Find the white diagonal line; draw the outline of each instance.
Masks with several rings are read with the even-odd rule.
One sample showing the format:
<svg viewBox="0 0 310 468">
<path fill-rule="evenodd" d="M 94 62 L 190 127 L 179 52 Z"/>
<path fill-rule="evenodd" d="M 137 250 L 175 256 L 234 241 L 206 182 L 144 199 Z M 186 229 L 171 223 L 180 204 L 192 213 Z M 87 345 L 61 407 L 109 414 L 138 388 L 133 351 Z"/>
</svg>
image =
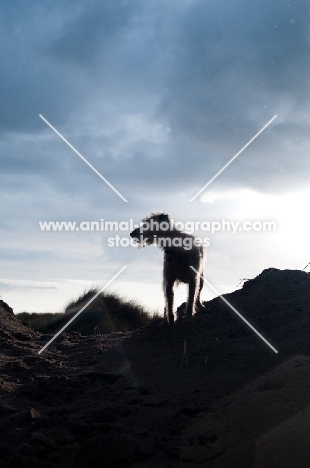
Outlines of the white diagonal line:
<svg viewBox="0 0 310 468">
<path fill-rule="evenodd" d="M 92 169 L 109 187 L 125 202 L 128 202 L 128 200 L 124 198 L 124 196 L 104 177 L 102 175 L 85 157 L 75 149 L 72 144 L 70 144 L 62 134 L 58 131 L 40 114 L 39 113 L 39 117 L 57 134 L 74 152 Z"/>
<path fill-rule="evenodd" d="M 225 304 L 229 306 L 248 326 L 268 345 L 275 353 L 279 353 L 278 352 L 262 335 L 245 319 L 229 302 L 221 295 L 219 293 L 204 277 L 204 282 L 217 294 L 218 294 Z M 202 277 L 196 269 L 192 266 L 190 268 L 196 272 L 202 279 Z"/>
<path fill-rule="evenodd" d="M 101 288 L 96 295 L 92 297 L 90 301 L 88 301 L 86 305 L 84 305 L 80 311 L 76 313 L 72 319 L 70 319 L 68 323 L 58 332 L 56 334 L 43 348 L 42 347 L 38 353 L 39 354 L 41 354 L 56 338 L 58 336 L 75 320 L 77 316 L 81 314 L 93 300 L 97 298 L 100 293 L 105 289 L 123 272 L 126 267 L 125 265 L 118 273 Z"/>
<path fill-rule="evenodd" d="M 224 165 L 221 170 L 216 173 L 208 182 L 196 193 L 197 194 L 188 201 L 190 202 L 194 201 L 197 196 L 202 192 L 220 175 L 237 157 L 255 140 L 272 122 L 274 120 L 278 117 L 275 115 L 260 131 L 256 133 L 256 135 L 249 140 L 247 144 L 243 146 L 241 150 L 232 157 L 229 162 Z"/>
</svg>

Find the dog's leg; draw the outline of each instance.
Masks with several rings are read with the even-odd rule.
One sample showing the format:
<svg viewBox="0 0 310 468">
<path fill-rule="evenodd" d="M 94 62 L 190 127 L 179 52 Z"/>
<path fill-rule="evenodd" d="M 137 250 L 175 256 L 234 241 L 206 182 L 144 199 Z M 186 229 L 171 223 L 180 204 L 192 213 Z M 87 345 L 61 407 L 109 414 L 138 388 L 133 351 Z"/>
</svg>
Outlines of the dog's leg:
<svg viewBox="0 0 310 468">
<path fill-rule="evenodd" d="M 203 288 L 204 283 L 204 279 L 201 274 L 200 276 L 200 280 L 199 287 L 197 294 L 195 308 L 196 306 L 196 310 L 197 310 L 204 307 L 203 306 L 200 300 L 200 296 L 202 288 Z"/>
<path fill-rule="evenodd" d="M 164 286 L 165 302 L 166 302 L 165 313 L 166 319 L 169 325 L 172 325 L 174 321 L 173 307 L 174 301 L 174 293 L 173 289 L 174 281 L 167 281 L 169 282 L 165 282 Z"/>
<path fill-rule="evenodd" d="M 186 319 L 190 319 L 195 312 L 195 306 L 194 308 L 195 303 L 195 299 L 197 288 L 197 283 L 198 279 L 195 274 L 195 276 L 191 276 L 189 283 L 188 296 L 186 311 Z"/>
</svg>

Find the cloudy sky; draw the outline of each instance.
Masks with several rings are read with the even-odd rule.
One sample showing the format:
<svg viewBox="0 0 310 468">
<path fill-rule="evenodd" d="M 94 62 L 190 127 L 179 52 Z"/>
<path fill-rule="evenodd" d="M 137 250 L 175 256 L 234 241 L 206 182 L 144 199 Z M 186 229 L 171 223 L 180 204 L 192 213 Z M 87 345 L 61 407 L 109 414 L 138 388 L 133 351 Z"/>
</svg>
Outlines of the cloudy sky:
<svg viewBox="0 0 310 468">
<path fill-rule="evenodd" d="M 140 249 L 108 246 L 108 238 L 117 232 L 41 232 L 39 222 L 45 221 L 138 221 L 153 209 L 169 211 L 175 221 L 276 221 L 277 229 L 272 232 L 227 232 L 207 233 L 211 243 L 207 253 L 207 279 L 221 293 L 233 291 L 241 278 L 252 278 L 268 267 L 302 269 L 310 261 L 308 227 L 310 148 L 310 5 L 305 1 L 188 0 L 94 0 L 66 1 L 13 0 L 0 2 L 1 41 L 1 66 L 0 147 L 1 180 L 0 229 L 1 247 L 0 295 L 17 311 L 61 311 L 65 303 L 91 286 L 102 286 L 126 264 L 126 269 L 110 287 L 125 296 L 136 298 L 150 308 L 162 310 L 161 274 L 162 252 L 154 248 Z M 276 119 L 190 204 L 190 199 L 276 114 Z M 127 199 L 127 204 L 40 118 L 40 114 L 52 125 Z M 204 300 L 214 296 L 206 286 L 203 295 Z M 121 237 L 128 237 L 128 232 L 120 232 Z M 182 301 L 183 289 L 176 301 Z"/>
</svg>

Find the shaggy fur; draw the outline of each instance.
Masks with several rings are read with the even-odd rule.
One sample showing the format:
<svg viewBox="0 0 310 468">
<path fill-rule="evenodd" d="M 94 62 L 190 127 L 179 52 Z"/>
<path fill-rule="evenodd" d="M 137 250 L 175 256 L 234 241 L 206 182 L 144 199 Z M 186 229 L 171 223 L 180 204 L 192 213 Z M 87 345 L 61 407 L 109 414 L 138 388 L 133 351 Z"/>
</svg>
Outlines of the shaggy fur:
<svg viewBox="0 0 310 468">
<path fill-rule="evenodd" d="M 202 245 L 197 246 L 192 243 L 196 239 L 193 235 L 177 230 L 173 225 L 169 214 L 163 212 L 153 213 L 143 219 L 141 226 L 129 234 L 138 244 L 140 248 L 155 243 L 164 251 L 163 286 L 166 304 L 165 309 L 165 318 L 171 325 L 174 321 L 173 307 L 174 303 L 174 286 L 181 282 L 188 284 L 188 296 L 186 310 L 186 317 L 190 319 L 200 305 L 200 294 L 204 283 L 203 278 L 205 259 L 205 253 Z M 194 267 L 198 274 L 193 271 L 190 266 Z"/>
</svg>

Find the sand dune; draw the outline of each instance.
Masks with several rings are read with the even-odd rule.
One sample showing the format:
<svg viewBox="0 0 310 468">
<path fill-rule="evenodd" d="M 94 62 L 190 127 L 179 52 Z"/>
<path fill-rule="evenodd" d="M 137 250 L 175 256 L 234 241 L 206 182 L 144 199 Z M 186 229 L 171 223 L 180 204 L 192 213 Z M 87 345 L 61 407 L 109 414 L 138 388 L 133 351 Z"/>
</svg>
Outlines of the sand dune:
<svg viewBox="0 0 310 468">
<path fill-rule="evenodd" d="M 309 434 L 310 428 L 310 319 L 310 278 L 307 272 L 267 269 L 253 280 L 246 282 L 243 288 L 225 296 L 278 351 L 277 355 L 218 298 L 204 304 L 206 308 L 189 323 L 180 322 L 169 328 L 157 322 L 135 331 L 95 337 L 73 333 L 63 335 L 39 356 L 38 351 L 53 336 L 36 333 L 20 321 L 4 302 L 0 302 L 0 326 L 1 362 L 0 391 L 1 467 L 103 467 L 226 467 L 281 468 L 310 466 Z M 185 339 L 187 344 L 187 367 L 182 363 Z"/>
</svg>

